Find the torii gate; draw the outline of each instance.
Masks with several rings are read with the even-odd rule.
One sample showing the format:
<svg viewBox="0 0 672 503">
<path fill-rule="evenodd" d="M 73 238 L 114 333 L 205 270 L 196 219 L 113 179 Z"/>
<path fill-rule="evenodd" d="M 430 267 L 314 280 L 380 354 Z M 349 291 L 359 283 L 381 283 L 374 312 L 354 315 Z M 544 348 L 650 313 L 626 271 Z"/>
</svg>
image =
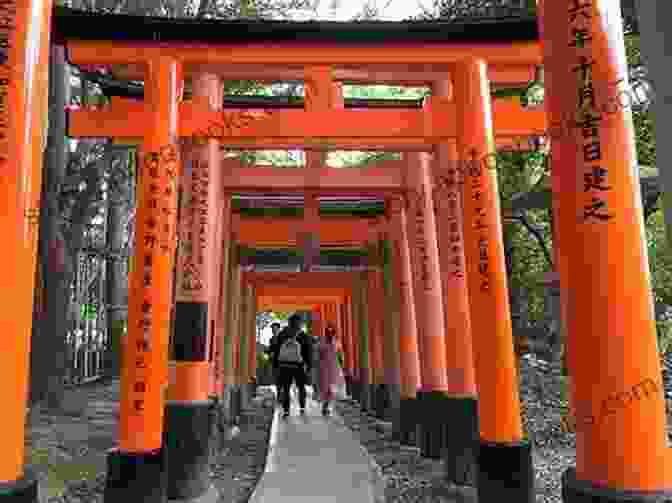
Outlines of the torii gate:
<svg viewBox="0 0 672 503">
<path fill-rule="evenodd" d="M 202 496 L 209 486 L 202 436 L 208 426 L 202 379 L 207 373 L 208 325 L 241 327 L 249 320 L 254 291 L 239 291 L 241 268 L 228 257 L 212 258 L 213 250 L 228 246 L 229 215 L 216 168 L 219 143 L 232 148 L 303 148 L 311 152 L 309 166 L 323 165 L 321 152 L 338 149 L 384 149 L 402 151 L 414 168 L 404 170 L 404 194 L 388 197 L 392 260 L 402 301 L 399 341 L 402 376 L 415 374 L 420 390 L 410 379 L 404 400 L 421 404 L 420 415 L 452 419 L 448 460 L 453 464 L 469 449 L 477 450 L 478 492 L 480 502 L 534 501 L 531 451 L 522 428 L 513 358 L 496 178 L 488 168 L 496 148 L 510 144 L 515 136 L 542 132 L 545 113 L 490 99 L 490 83 L 523 82 L 542 61 L 546 68 L 546 112 L 551 125 L 554 213 L 559 224 L 557 236 L 573 398 L 581 424 L 577 436 L 577 466 L 563 476 L 564 501 L 646 501 L 671 497 L 664 408 L 647 263 L 630 111 L 614 105 L 628 80 L 618 2 L 603 0 L 540 1 L 539 38 L 533 22 L 462 24 L 364 24 L 309 26 L 298 23 L 269 24 L 267 31 L 252 30 L 244 23 L 181 20 L 177 31 L 172 20 L 75 14 L 57 8 L 56 40 L 64 40 L 71 63 L 80 65 L 125 66 L 126 75 L 145 79 L 144 103 L 115 99 L 109 109 L 72 111 L 69 116 L 70 136 L 116 137 L 118 142 L 142 142 L 141 182 L 129 311 L 129 336 L 123 368 L 119 449 L 110 454 L 105 501 L 164 502 L 169 483 L 171 496 Z M 10 2 L 2 10 L 0 141 L 1 194 L 0 226 L 6 234 L 2 324 L 11 335 L 0 357 L 0 391 L 7 400 L 2 431 L 5 450 L 0 460 L 0 501 L 37 501 L 37 481 L 23 468 L 26 392 L 44 127 L 51 7 L 50 1 Z M 299 72 L 308 88 L 304 110 L 219 111 L 221 79 L 231 74 L 268 79 Z M 336 81 L 388 81 L 431 83 L 434 93 L 421 110 L 340 110 Z M 187 398 L 167 402 L 167 446 L 163 446 L 164 393 L 168 372 L 168 325 L 176 244 L 177 185 L 184 158 L 191 167 L 188 180 L 179 181 L 193 197 L 177 257 L 178 278 L 175 340 L 177 377 L 170 392 Z M 390 284 L 375 266 L 357 281 L 353 303 L 361 337 L 358 385 L 362 391 L 381 376 L 369 373 L 367 359 L 380 357 L 366 348 L 367 309 L 362 292 Z M 309 245 L 321 226 L 315 199 L 323 188 L 320 168 L 301 173 L 307 194 L 303 241 Z M 195 77 L 195 100 L 181 101 L 183 79 Z M 455 181 L 457 159 L 471 163 L 461 188 Z M 178 151 L 178 139 L 203 139 L 205 144 Z M 184 463 L 183 471 L 165 464 L 164 449 Z M 243 345 L 246 338 L 240 337 L 240 376 L 249 370 Z M 229 305 L 233 318 L 207 308 L 219 303 Z M 220 269 L 222 280 L 216 292 L 209 271 Z M 445 420 L 422 427 L 433 433 L 446 426 Z M 342 180 L 327 190 L 351 190 Z M 368 180 L 369 188 L 391 183 Z M 471 428 L 478 418 L 478 440 Z"/>
<path fill-rule="evenodd" d="M 347 314 L 345 307 L 351 300 L 357 281 L 356 274 L 351 272 L 336 273 L 332 272 L 266 273 L 246 273 L 244 280 L 257 286 L 256 290 L 259 297 L 258 304 L 259 308 L 312 311 L 312 335 L 322 336 L 326 324 L 331 324 L 337 331 L 337 346 L 345 352 L 346 372 L 349 378 L 354 369 L 355 363 L 354 356 L 355 348 L 351 324 L 346 320 Z"/>
</svg>

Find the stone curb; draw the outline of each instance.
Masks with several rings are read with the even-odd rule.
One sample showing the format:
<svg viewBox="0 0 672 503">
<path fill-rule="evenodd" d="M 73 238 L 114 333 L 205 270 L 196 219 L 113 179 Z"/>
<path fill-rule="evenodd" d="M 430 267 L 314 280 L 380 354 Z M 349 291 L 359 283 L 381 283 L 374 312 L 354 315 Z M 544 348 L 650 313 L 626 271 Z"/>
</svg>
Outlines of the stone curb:
<svg viewBox="0 0 672 503">
<path fill-rule="evenodd" d="M 363 454 L 369 460 L 369 480 L 372 491 L 372 503 L 386 503 L 386 479 L 381 468 L 374 458 L 360 442 L 356 437 L 355 440 Z M 348 431 L 351 431 L 341 416 L 336 411 L 332 410 L 331 416 L 334 420 Z"/>
</svg>

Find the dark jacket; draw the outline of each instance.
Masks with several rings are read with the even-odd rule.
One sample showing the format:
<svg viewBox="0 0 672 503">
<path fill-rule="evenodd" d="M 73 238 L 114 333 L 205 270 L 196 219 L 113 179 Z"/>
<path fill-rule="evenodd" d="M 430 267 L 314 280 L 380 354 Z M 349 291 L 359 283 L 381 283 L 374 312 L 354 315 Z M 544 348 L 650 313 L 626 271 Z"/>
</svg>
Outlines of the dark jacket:
<svg viewBox="0 0 672 503">
<path fill-rule="evenodd" d="M 305 332 L 299 330 L 297 336 L 297 340 L 301 346 L 301 353 L 308 372 L 312 367 L 312 342 Z M 292 334 L 292 329 L 289 327 L 285 327 L 278 335 L 277 339 L 272 343 L 270 348 L 273 366 L 276 369 L 279 365 L 278 358 L 280 349 L 285 340 L 287 340 Z M 292 364 L 283 363 L 283 366 Z"/>
</svg>

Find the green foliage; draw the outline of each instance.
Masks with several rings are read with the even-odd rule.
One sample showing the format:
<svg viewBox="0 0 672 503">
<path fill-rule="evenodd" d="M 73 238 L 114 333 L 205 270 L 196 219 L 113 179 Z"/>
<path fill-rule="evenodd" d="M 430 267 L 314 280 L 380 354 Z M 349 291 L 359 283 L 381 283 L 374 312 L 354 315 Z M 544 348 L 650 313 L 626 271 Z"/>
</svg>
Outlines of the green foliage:
<svg viewBox="0 0 672 503">
<path fill-rule="evenodd" d="M 285 312 L 273 311 L 273 315 L 276 321 L 281 321 L 286 322 L 291 314 L 294 314 L 291 312 Z"/>
<path fill-rule="evenodd" d="M 272 366 L 272 362 L 270 357 L 267 353 L 263 352 L 259 352 L 258 354 L 257 352 L 257 368 L 258 370 L 271 368 Z"/>
<path fill-rule="evenodd" d="M 551 266 L 545 256 L 539 242 L 519 221 L 505 224 L 503 229 L 506 245 L 508 270 L 510 287 L 515 291 L 524 291 L 527 295 L 524 301 L 527 305 L 530 322 L 541 321 L 544 315 L 544 289 L 538 282 L 542 274 L 551 270 Z M 512 198 L 518 194 L 528 192 L 545 180 L 548 175 L 548 165 L 545 154 L 538 152 L 528 152 L 516 150 L 499 151 L 496 159 L 500 199 L 502 208 L 508 207 Z M 537 229 L 544 239 L 544 244 L 550 249 L 552 245 L 550 214 L 548 210 L 528 210 L 525 216 L 527 223 Z"/>
</svg>

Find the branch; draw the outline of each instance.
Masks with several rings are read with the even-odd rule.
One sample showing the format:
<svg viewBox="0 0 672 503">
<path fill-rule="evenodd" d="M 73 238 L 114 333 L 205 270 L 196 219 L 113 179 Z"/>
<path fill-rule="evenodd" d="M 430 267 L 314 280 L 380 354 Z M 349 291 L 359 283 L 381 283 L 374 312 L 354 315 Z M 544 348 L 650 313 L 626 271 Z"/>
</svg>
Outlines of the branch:
<svg viewBox="0 0 672 503">
<path fill-rule="evenodd" d="M 543 236 L 539 230 L 530 223 L 527 220 L 523 214 L 512 217 L 521 222 L 530 233 L 536 238 L 549 265 L 553 268 L 553 263 L 552 256 L 549 251 Z"/>
<path fill-rule="evenodd" d="M 655 196 L 651 196 L 645 199 L 643 207 L 644 217 L 644 222 L 646 223 L 651 215 L 658 211 L 659 207 L 660 194 L 658 192 Z"/>
</svg>

